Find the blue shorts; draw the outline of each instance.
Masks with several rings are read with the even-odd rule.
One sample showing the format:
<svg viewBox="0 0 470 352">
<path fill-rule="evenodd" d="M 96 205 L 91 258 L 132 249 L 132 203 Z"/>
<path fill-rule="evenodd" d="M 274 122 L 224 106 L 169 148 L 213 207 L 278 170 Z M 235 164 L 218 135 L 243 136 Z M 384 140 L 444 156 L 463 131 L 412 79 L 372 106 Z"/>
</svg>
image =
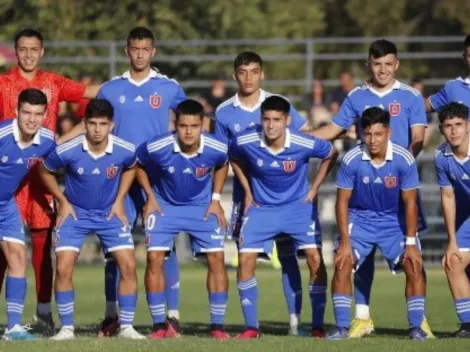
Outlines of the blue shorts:
<svg viewBox="0 0 470 352">
<path fill-rule="evenodd" d="M 23 244 L 25 244 L 25 240 L 24 225 L 21 218 L 16 201 L 13 197 L 8 203 L 0 207 L 0 241 L 13 242 Z"/>
<path fill-rule="evenodd" d="M 55 244 L 55 252 L 68 250 L 80 252 L 84 242 L 89 234 L 96 234 L 99 239 L 104 252 L 107 253 L 123 249 L 133 249 L 134 247 L 131 231 L 130 227 L 124 225 L 118 218 L 114 217 L 107 221 L 108 212 L 100 211 L 87 211 L 74 207 L 77 216 L 77 220 L 69 216 L 59 228 L 56 228 Z"/>
<path fill-rule="evenodd" d="M 461 252 L 470 252 L 470 218 L 469 216 L 458 228 L 456 234 L 456 239 L 458 247 Z"/>
<path fill-rule="evenodd" d="M 317 216 L 316 207 L 311 203 L 296 202 L 285 205 L 277 206 L 270 206 L 250 207 L 243 218 L 240 230 L 239 249 L 239 253 L 266 253 L 269 255 L 272 250 L 274 239 L 281 233 L 286 235 L 291 238 L 295 245 L 297 251 L 310 248 L 321 248 L 322 241 L 320 224 Z"/>
<path fill-rule="evenodd" d="M 195 205 L 175 206 L 159 201 L 159 204 L 165 216 L 154 213 L 150 214 L 146 222 L 145 228 L 147 249 L 149 251 L 169 251 L 173 249 L 176 236 L 181 232 L 187 232 L 191 238 L 192 244 L 192 249 L 194 253 L 220 252 L 224 250 L 224 241 L 226 234 L 224 229 L 220 227 L 216 216 L 211 214 L 205 221 L 204 217 L 209 205 Z"/>
</svg>

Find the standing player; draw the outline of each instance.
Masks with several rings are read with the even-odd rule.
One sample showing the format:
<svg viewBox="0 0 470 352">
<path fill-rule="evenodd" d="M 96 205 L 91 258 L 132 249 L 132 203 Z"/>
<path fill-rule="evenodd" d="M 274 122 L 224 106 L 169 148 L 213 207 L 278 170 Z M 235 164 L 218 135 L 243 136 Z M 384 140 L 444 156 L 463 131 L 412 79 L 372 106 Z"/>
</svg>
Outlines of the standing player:
<svg viewBox="0 0 470 352">
<path fill-rule="evenodd" d="M 399 64 L 396 47 L 392 42 L 385 40 L 377 40 L 369 47 L 368 67 L 372 75 L 371 79 L 364 85 L 354 88 L 343 103 L 338 113 L 330 124 L 313 132 L 315 136 L 328 140 L 334 139 L 347 130 L 354 124 L 358 124 L 357 129 L 359 138 L 363 141 L 363 134 L 358 123 L 364 110 L 370 107 L 375 106 L 389 111 L 391 116 L 392 142 L 408 150 L 416 157 L 421 151 L 423 147 L 425 128 L 427 123 L 424 104 L 422 95 L 416 90 L 405 84 L 399 82 L 395 77 Z M 351 337 L 360 337 L 371 333 L 374 329 L 369 309 L 371 290 L 374 273 L 374 264 L 375 250 L 373 250 L 354 275 L 356 315 L 349 332 Z M 424 231 L 427 227 L 421 204 L 419 201 L 419 231 Z M 425 319 L 422 328 L 430 335 L 431 331 Z"/>
<path fill-rule="evenodd" d="M 470 107 L 470 77 L 465 78 L 459 77 L 456 79 L 448 81 L 440 91 L 430 96 L 426 100 L 426 110 L 429 112 L 436 111 L 440 111 L 443 107 L 452 102 L 458 102 Z M 470 73 L 470 34 L 464 41 L 463 59 L 467 69 Z"/>
<path fill-rule="evenodd" d="M 27 257 L 23 224 L 14 196 L 21 181 L 40 159 L 47 155 L 54 148 L 54 135 L 52 131 L 42 127 L 46 115 L 47 101 L 45 94 L 36 89 L 26 89 L 18 95 L 17 117 L 0 123 L 0 176 L 2 183 L 0 190 L 0 236 L 2 252 L 6 259 L 8 266 L 8 274 L 6 280 L 7 327 L 2 338 L 8 340 L 29 340 L 36 339 L 21 324 L 23 310 L 26 293 L 26 261 Z"/>
<path fill-rule="evenodd" d="M 117 262 L 121 275 L 119 290 L 120 321 L 121 325 L 119 336 L 132 339 L 145 339 L 132 327 L 137 301 L 137 283 L 133 243 L 129 225 L 122 205 L 134 178 L 136 161 L 135 146 L 109 134 L 113 127 L 113 107 L 108 101 L 101 99 L 92 99 L 86 108 L 84 125 L 86 129 L 86 136 L 80 136 L 58 147 L 46 159 L 39 169 L 39 173 L 45 185 L 58 201 L 60 207 L 57 222 L 55 246 L 56 256 L 56 292 L 55 299 L 62 324 L 62 328 L 52 340 L 66 340 L 74 338 L 74 323 L 73 318 L 75 293 L 73 287 L 72 276 L 74 265 L 79 255 L 81 248 L 89 233 L 96 233 L 106 251 L 112 255 Z M 59 169 L 65 169 L 65 196 L 53 173 Z"/>
<path fill-rule="evenodd" d="M 260 124 L 260 106 L 265 99 L 274 95 L 261 89 L 261 84 L 264 78 L 263 63 L 261 57 L 253 52 L 241 52 L 234 61 L 234 79 L 238 82 L 239 92 L 219 106 L 216 111 L 216 136 L 220 139 L 232 139 L 247 128 Z M 299 334 L 298 327 L 300 323 L 300 317 L 302 301 L 301 275 L 294 247 L 290 237 L 277 238 L 277 248 L 279 252 L 279 259 L 282 266 L 282 278 L 284 294 L 287 304 L 290 321 L 289 334 L 295 335 Z M 237 240 L 243 214 L 243 202 L 244 196 L 243 189 L 235 176 L 233 183 L 232 213 L 229 228 L 229 237 Z M 292 106 L 290 111 L 291 121 L 291 127 L 295 130 L 304 130 L 308 129 L 307 123 Z M 323 293 L 326 301 L 326 286 Z M 320 294 L 322 289 L 318 288 Z"/>
<path fill-rule="evenodd" d="M 446 140 L 435 152 L 435 162 L 438 183 L 441 188 L 441 202 L 448 235 L 448 243 L 442 264 L 447 276 L 449 285 L 455 302 L 456 311 L 461 324 L 460 329 L 452 335 L 458 338 L 470 338 L 470 282 L 465 270 L 470 264 L 470 164 L 469 160 L 470 150 L 470 138 L 468 132 L 468 124 L 469 108 L 463 104 L 451 103 L 439 110 L 440 129 Z"/>
<path fill-rule="evenodd" d="M 248 129 L 231 140 L 230 153 L 234 169 L 245 191 L 245 209 L 240 230 L 239 249 L 238 286 L 246 327 L 245 331 L 239 335 L 239 339 L 250 339 L 259 337 L 259 325 L 257 315 L 258 289 L 255 274 L 257 253 L 269 252 L 269 243 L 280 233 L 288 234 L 295 244 L 295 249 L 304 251 L 310 273 L 310 281 L 309 288 L 312 307 L 312 336 L 324 336 L 324 312 L 326 301 L 323 288 L 326 287 L 326 271 L 321 252 L 321 231 L 316 208 L 313 202 L 317 195 L 319 187 L 334 164 L 338 154 L 335 148 L 328 142 L 301 134 L 289 128 L 291 107 L 287 100 L 279 96 L 270 96 L 261 105 L 261 126 Z M 308 189 L 307 172 L 310 158 L 318 158 L 323 159 L 310 191 Z"/>
<path fill-rule="evenodd" d="M 223 210 L 220 204 L 220 197 L 228 170 L 227 146 L 203 132 L 204 107 L 198 102 L 193 100 L 187 100 L 180 103 L 175 110 L 176 117 L 175 121 L 176 133 L 169 133 L 156 137 L 139 147 L 138 154 L 139 162 L 145 170 L 138 169 L 138 178 L 147 195 L 147 200 L 145 216 L 146 221 L 147 265 L 145 280 L 148 302 L 153 322 L 151 339 L 170 337 L 165 326 L 165 276 L 162 271 L 165 253 L 172 250 L 175 238 L 180 231 L 188 232 L 192 238 L 194 252 L 205 253 L 208 261 L 207 287 L 209 294 L 212 338 L 224 340 L 230 337 L 224 331 L 224 319 L 228 295 L 228 280 L 224 260 L 224 242 L 226 225 Z"/>
<path fill-rule="evenodd" d="M 354 264 L 358 268 L 374 248 L 378 247 L 387 261 L 391 270 L 395 271 L 403 267 L 406 275 L 406 286 L 405 293 L 407 301 L 410 338 L 417 340 L 429 338 L 428 334 L 420 327 L 424 319 L 425 307 L 425 282 L 420 251 L 417 247 L 417 190 L 419 186 L 418 170 L 412 154 L 402 147 L 389 141 L 392 132 L 390 128 L 391 120 L 390 113 L 378 107 L 373 107 L 365 110 L 361 117 L 360 125 L 365 144 L 357 147 L 346 154 L 341 165 L 337 182 L 336 216 L 340 235 L 336 250 L 335 263 L 335 272 L 332 282 L 332 296 L 336 326 L 327 338 L 334 340 L 349 338 L 350 316 L 352 298 L 351 275 Z"/>
<path fill-rule="evenodd" d="M 43 38 L 39 32 L 31 29 L 24 29 L 15 36 L 15 50 L 18 61 L 16 67 L 0 75 L 0 120 L 12 119 L 16 114 L 17 103 L 20 92 L 27 88 L 37 88 L 44 92 L 48 100 L 48 107 L 43 125 L 55 132 L 60 101 L 77 101 L 84 97 L 94 97 L 98 91 L 97 86 L 86 87 L 61 75 L 39 69 L 40 60 L 44 53 Z M 31 230 L 32 254 L 32 262 L 35 274 L 37 301 L 36 317 L 44 329 L 46 334 L 53 332 L 53 323 L 50 308 L 53 275 L 52 273 L 51 244 L 52 228 L 54 224 L 54 211 L 51 205 L 53 200 L 51 195 L 46 194 L 45 188 L 40 181 L 36 170 L 33 170 L 20 187 L 17 196 L 17 200 L 22 217 Z M 2 283 L 6 267 L 3 255 L 0 255 L 0 288 Z"/>
</svg>

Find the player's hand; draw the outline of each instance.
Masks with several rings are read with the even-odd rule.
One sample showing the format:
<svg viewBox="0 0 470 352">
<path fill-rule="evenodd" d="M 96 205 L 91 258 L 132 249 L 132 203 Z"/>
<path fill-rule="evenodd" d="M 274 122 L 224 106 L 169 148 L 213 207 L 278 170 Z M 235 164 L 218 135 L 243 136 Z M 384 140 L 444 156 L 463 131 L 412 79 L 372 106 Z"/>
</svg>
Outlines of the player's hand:
<svg viewBox="0 0 470 352">
<path fill-rule="evenodd" d="M 414 274 L 422 270 L 422 257 L 418 249 L 415 245 L 407 245 L 404 253 L 404 257 L 403 261 L 407 260 L 411 262 Z"/>
<path fill-rule="evenodd" d="M 461 263 L 463 260 L 463 258 L 456 243 L 454 242 L 450 242 L 452 243 L 449 243 L 446 249 L 444 257 L 442 259 L 442 267 L 445 271 L 446 267 L 449 271 L 452 270 L 451 264 L 451 260 L 453 256 L 456 256 L 459 260 Z"/>
<path fill-rule="evenodd" d="M 348 261 L 352 263 L 354 262 L 353 257 L 352 249 L 349 240 L 347 241 L 340 240 L 339 246 L 336 252 L 335 259 L 334 258 L 335 266 L 340 270 L 342 270 L 345 265 Z"/>
<path fill-rule="evenodd" d="M 305 199 L 304 200 L 305 203 L 311 202 L 312 203 L 317 200 L 318 190 L 317 188 L 312 188 L 308 193 Z"/>
<path fill-rule="evenodd" d="M 72 216 L 75 220 L 77 220 L 77 216 L 72 205 L 67 201 L 66 200 L 59 203 L 59 209 L 56 222 L 56 227 L 60 227 L 68 216 Z"/>
<path fill-rule="evenodd" d="M 143 205 L 142 216 L 145 224 L 150 214 L 155 212 L 162 216 L 164 216 L 164 214 L 158 203 L 154 196 L 148 198 L 144 206 Z"/>
<path fill-rule="evenodd" d="M 107 218 L 108 221 L 112 219 L 115 216 L 122 222 L 125 227 L 129 226 L 129 221 L 126 214 L 125 209 L 124 202 L 120 200 L 116 200 L 113 205 L 109 214 Z"/>
<path fill-rule="evenodd" d="M 204 220 L 207 220 L 210 214 L 212 214 L 216 216 L 219 224 L 223 229 L 227 229 L 227 222 L 225 216 L 224 211 L 220 203 L 220 201 L 214 200 L 212 200 L 212 201 L 208 208 L 204 217 Z"/>
<path fill-rule="evenodd" d="M 254 200 L 253 196 L 251 192 L 245 192 L 244 205 L 244 214 L 246 214 L 247 210 L 252 206 L 259 207 L 259 206 Z"/>
</svg>

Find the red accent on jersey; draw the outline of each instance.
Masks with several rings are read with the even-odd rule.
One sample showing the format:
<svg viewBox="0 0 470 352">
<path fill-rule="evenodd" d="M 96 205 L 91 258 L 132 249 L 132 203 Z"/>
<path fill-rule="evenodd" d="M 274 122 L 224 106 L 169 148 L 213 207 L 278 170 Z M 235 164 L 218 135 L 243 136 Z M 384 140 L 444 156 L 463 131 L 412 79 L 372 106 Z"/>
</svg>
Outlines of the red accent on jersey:
<svg viewBox="0 0 470 352">
<path fill-rule="evenodd" d="M 389 188 L 395 188 L 397 184 L 397 178 L 394 176 L 388 177 L 388 176 L 384 178 L 386 187 Z"/>
</svg>

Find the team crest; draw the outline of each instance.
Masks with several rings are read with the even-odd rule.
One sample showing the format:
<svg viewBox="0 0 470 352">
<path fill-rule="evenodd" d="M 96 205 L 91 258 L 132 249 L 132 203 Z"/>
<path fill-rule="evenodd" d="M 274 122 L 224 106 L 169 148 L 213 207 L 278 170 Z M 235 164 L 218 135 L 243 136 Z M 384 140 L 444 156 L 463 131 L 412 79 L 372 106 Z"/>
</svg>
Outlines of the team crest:
<svg viewBox="0 0 470 352">
<path fill-rule="evenodd" d="M 162 101 L 161 95 L 155 94 L 151 95 L 150 94 L 149 102 L 151 106 L 151 107 L 156 109 L 160 107 L 161 105 L 161 99 Z"/>
<path fill-rule="evenodd" d="M 106 169 L 106 174 L 108 179 L 111 179 L 115 177 L 117 173 L 118 169 L 118 167 L 116 166 L 111 166 Z"/>
<path fill-rule="evenodd" d="M 369 182 L 369 178 L 370 177 L 366 176 L 364 177 L 363 178 L 363 182 L 364 184 L 368 184 L 370 181 Z"/>
<path fill-rule="evenodd" d="M 237 133 L 238 132 L 241 130 L 240 124 L 236 124 L 234 125 L 234 129 Z"/>
<path fill-rule="evenodd" d="M 283 167 L 286 172 L 290 173 L 294 172 L 294 171 L 296 167 L 296 161 L 290 160 L 286 161 L 283 161 Z"/>
<path fill-rule="evenodd" d="M 389 112 L 391 116 L 398 116 L 400 114 L 401 110 L 401 104 L 396 102 L 389 104 Z"/>
<path fill-rule="evenodd" d="M 8 161 L 8 156 L 2 156 L 1 161 L 3 163 L 7 163 Z"/>
<path fill-rule="evenodd" d="M 27 167 L 28 169 L 32 169 L 36 164 L 40 162 L 40 158 L 34 157 L 30 157 L 32 158 L 28 158 Z"/>
<path fill-rule="evenodd" d="M 121 95 L 119 99 L 119 102 L 122 104 L 124 104 L 126 100 L 125 96 L 123 95 Z"/>
<path fill-rule="evenodd" d="M 388 176 L 384 178 L 386 187 L 389 188 L 395 188 L 397 184 L 397 180 L 395 176 Z"/>
<path fill-rule="evenodd" d="M 196 177 L 202 177 L 206 175 L 209 171 L 209 168 L 207 167 L 197 167 L 196 170 L 195 175 L 196 173 Z"/>
<path fill-rule="evenodd" d="M 257 161 L 257 165 L 260 167 L 262 167 L 264 163 L 265 162 L 261 159 L 258 159 Z"/>
</svg>

